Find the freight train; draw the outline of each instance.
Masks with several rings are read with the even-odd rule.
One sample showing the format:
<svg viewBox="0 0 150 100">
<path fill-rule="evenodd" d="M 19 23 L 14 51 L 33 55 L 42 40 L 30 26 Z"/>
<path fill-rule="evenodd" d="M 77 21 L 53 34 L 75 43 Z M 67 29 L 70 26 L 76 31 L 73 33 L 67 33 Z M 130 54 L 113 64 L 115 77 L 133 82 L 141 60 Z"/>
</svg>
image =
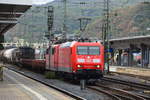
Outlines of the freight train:
<svg viewBox="0 0 150 100">
<path fill-rule="evenodd" d="M 18 48 L 6 48 L 8 49 L 1 50 L 0 53 L 0 57 L 1 59 L 0 60 L 4 62 L 5 63 L 17 63 L 18 61 L 18 55 L 17 57 Z"/>
<path fill-rule="evenodd" d="M 65 78 L 80 79 L 87 79 L 85 80 L 92 79 L 98 79 L 102 77 L 103 77 L 104 65 L 104 47 L 101 43 L 97 42 L 80 42 L 74 41 L 72 42 L 67 42 L 59 44 L 51 45 L 46 51 L 45 55 L 45 59 L 35 59 L 35 52 L 32 48 L 26 47 L 22 47 L 13 49 L 13 55 L 10 55 L 13 57 L 10 57 L 11 60 L 7 60 L 15 63 L 19 63 L 23 65 L 24 66 L 28 66 L 35 70 L 37 69 L 43 71 L 45 71 L 46 70 L 55 72 L 55 74 L 61 76 Z M 9 59 L 8 57 L 6 58 L 4 54 L 7 50 L 2 52 L 1 51 L 1 56 L 6 59 Z"/>
<path fill-rule="evenodd" d="M 0 60 L 4 62 L 5 63 L 11 63 L 16 64 L 21 63 L 22 59 L 34 59 L 34 55 L 35 57 L 34 53 L 34 49 L 29 47 L 20 47 L 18 48 L 14 47 L 12 48 L 7 48 L 3 50 L 0 51 L 0 55 L 1 59 Z"/>
</svg>

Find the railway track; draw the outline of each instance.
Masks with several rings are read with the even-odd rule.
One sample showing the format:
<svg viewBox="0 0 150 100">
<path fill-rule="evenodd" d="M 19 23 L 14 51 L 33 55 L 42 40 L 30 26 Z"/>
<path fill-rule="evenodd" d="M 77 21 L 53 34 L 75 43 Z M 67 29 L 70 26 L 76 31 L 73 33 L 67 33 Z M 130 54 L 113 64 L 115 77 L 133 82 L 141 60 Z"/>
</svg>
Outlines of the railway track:
<svg viewBox="0 0 150 100">
<path fill-rule="evenodd" d="M 107 91 L 101 89 L 97 89 L 99 88 L 95 86 L 88 86 L 88 88 L 96 92 L 99 92 L 104 94 L 111 98 L 113 100 L 122 100 L 120 98 L 112 94 Z"/>
<path fill-rule="evenodd" d="M 37 79 L 25 74 L 26 73 L 23 73 L 14 69 L 12 69 L 8 67 L 5 67 L 8 69 L 15 72 L 20 74 L 31 79 L 43 84 L 49 87 L 59 91 L 62 93 L 67 95 L 74 99 L 79 100 L 86 100 L 86 99 L 76 95 L 70 92 L 65 90 L 53 85 L 49 84 L 46 82 L 39 79 Z"/>
<path fill-rule="evenodd" d="M 136 93 L 133 93 L 123 90 L 117 88 L 115 89 L 112 88 L 111 90 L 110 87 L 107 87 L 104 85 L 101 86 L 100 84 L 96 84 L 96 86 L 88 86 L 88 88 L 98 93 L 98 92 L 101 93 L 105 94 L 106 95 L 110 98 L 112 98 L 107 100 L 112 100 L 110 99 L 115 100 L 150 100 L 150 97 L 145 97 L 144 95 L 140 95 Z M 57 87 L 53 85 L 51 85 L 47 83 L 44 81 L 37 79 L 33 78 L 29 76 L 24 73 L 14 69 L 11 69 L 9 66 L 8 69 L 12 70 L 25 76 L 41 83 L 52 88 L 54 88 L 54 89 L 59 91 L 77 100 L 87 100 L 79 96 L 72 94 L 72 93 L 65 90 Z M 109 80 L 106 80 L 105 78 L 102 80 L 107 81 Z M 113 82 L 116 83 L 116 81 Z M 110 81 L 110 83 L 111 82 L 113 81 Z M 110 80 L 112 79 L 108 79 Z M 122 84 L 121 82 L 120 84 Z"/>
<path fill-rule="evenodd" d="M 104 94 L 109 96 L 113 99 L 111 100 L 147 100 L 145 98 L 140 96 L 127 91 L 116 88 L 108 87 L 103 85 L 97 84 L 95 85 L 97 86 L 89 86 L 88 88 L 98 92 L 104 93 Z"/>
<path fill-rule="evenodd" d="M 101 80 L 105 81 L 114 82 L 112 83 L 117 83 L 130 86 L 132 87 L 139 88 L 147 90 L 150 90 L 150 85 L 142 84 L 129 81 L 126 81 L 112 78 L 106 77 L 105 77 Z"/>
<path fill-rule="evenodd" d="M 134 88 L 135 91 L 131 91 L 129 90 L 129 93 L 131 93 L 138 96 L 141 97 L 147 100 L 150 100 L 150 96 L 144 94 L 144 91 L 146 90 L 146 91 L 149 91 L 150 90 L 149 88 L 150 88 L 149 85 L 140 84 L 140 83 L 134 83 L 135 82 L 123 81 L 124 80 L 114 79 L 114 78 L 108 78 L 108 77 L 105 77 L 102 79 L 105 82 L 106 81 L 106 82 L 117 83 L 117 84 L 121 84 L 121 85 L 129 86 L 132 87 L 132 90 Z M 138 92 L 141 91 L 140 89 L 142 89 L 143 92 L 143 94 L 141 92 Z M 98 83 L 97 84 L 101 84 L 101 82 Z M 144 88 L 145 90 L 143 90 Z M 124 89 L 123 89 L 124 90 Z M 128 90 L 127 90 L 128 91 Z M 136 91 L 136 92 L 135 91 Z"/>
</svg>

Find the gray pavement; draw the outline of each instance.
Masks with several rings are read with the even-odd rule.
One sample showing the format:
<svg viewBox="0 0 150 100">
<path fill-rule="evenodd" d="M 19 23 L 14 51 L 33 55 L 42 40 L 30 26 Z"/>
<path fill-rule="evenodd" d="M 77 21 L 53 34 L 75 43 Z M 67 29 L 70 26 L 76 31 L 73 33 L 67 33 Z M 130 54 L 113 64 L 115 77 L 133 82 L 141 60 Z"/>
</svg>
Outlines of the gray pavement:
<svg viewBox="0 0 150 100">
<path fill-rule="evenodd" d="M 42 84 L 30 79 L 23 76 L 19 74 L 9 70 L 5 68 L 4 71 L 4 81 L 0 82 L 0 100 L 72 100 L 72 98 L 68 97 L 68 96 L 61 93 L 57 91 Z"/>
</svg>

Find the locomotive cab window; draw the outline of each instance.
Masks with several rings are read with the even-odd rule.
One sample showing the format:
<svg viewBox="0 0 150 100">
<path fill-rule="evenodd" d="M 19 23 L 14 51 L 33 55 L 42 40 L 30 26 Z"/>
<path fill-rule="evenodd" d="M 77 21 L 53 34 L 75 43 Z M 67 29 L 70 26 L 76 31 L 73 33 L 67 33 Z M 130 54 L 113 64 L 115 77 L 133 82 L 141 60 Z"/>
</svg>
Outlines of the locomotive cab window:
<svg viewBox="0 0 150 100">
<path fill-rule="evenodd" d="M 88 55 L 88 47 L 86 46 L 78 46 L 77 49 L 77 54 L 82 55 Z"/>
<path fill-rule="evenodd" d="M 80 55 L 100 55 L 100 47 L 96 46 L 78 46 L 77 49 L 77 54 Z"/>
<path fill-rule="evenodd" d="M 93 46 L 89 47 L 89 55 L 99 55 L 100 53 L 100 48 L 97 46 L 95 46 L 91 47 Z"/>
</svg>

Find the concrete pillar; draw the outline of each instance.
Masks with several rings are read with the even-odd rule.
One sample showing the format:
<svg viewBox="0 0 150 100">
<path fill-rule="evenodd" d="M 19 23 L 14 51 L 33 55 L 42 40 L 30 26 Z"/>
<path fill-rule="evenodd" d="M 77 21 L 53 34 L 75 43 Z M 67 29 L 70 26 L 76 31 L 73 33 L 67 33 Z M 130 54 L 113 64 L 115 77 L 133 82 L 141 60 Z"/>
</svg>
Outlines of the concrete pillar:
<svg viewBox="0 0 150 100">
<path fill-rule="evenodd" d="M 146 66 L 144 67 L 148 68 L 149 62 L 149 49 L 147 45 L 146 52 Z"/>
<path fill-rule="evenodd" d="M 4 35 L 0 35 L 0 50 L 4 49 L 3 45 L 1 43 L 5 42 L 4 41 Z"/>
<path fill-rule="evenodd" d="M 141 67 L 144 67 L 144 63 L 145 53 L 144 45 L 142 43 L 141 45 L 141 58 L 142 56 L 141 61 Z"/>
<path fill-rule="evenodd" d="M 128 66 L 130 66 L 129 62 L 130 64 L 130 53 L 129 55 L 130 49 L 128 49 Z"/>
<path fill-rule="evenodd" d="M 0 64 L 0 81 L 3 81 L 3 65 Z"/>
<path fill-rule="evenodd" d="M 148 56 L 149 56 L 148 52 L 149 52 L 148 48 L 145 44 L 141 44 L 141 55 L 142 53 L 141 57 L 142 55 L 141 63 L 141 67 L 145 67 L 145 69 L 148 65 L 148 58 L 149 60 Z"/>
<path fill-rule="evenodd" d="M 148 68 L 150 68 L 150 48 L 149 46 L 148 53 Z"/>
<path fill-rule="evenodd" d="M 135 46 L 132 44 L 130 44 L 130 47 L 128 51 L 128 66 L 133 66 L 133 51 Z"/>
<path fill-rule="evenodd" d="M 141 48 L 141 67 L 144 67 L 144 48 Z"/>
<path fill-rule="evenodd" d="M 129 49 L 128 54 L 128 66 L 132 66 L 133 64 L 133 58 L 132 49 Z"/>
<path fill-rule="evenodd" d="M 133 58 L 132 49 L 130 49 L 129 52 L 129 66 L 132 66 L 133 64 Z"/>
<path fill-rule="evenodd" d="M 129 51 L 125 50 L 123 51 L 122 60 L 121 64 L 122 62 L 122 66 L 128 66 L 128 52 Z"/>
<path fill-rule="evenodd" d="M 118 60 L 117 65 L 120 66 L 121 66 L 121 58 L 122 50 L 118 50 L 119 54 L 118 56 Z"/>
<path fill-rule="evenodd" d="M 145 65 L 146 69 L 148 65 L 148 51 L 146 47 L 145 58 L 146 63 L 145 61 L 146 64 Z"/>
<path fill-rule="evenodd" d="M 148 68 L 149 60 L 149 51 L 148 46 L 145 47 L 144 60 L 144 67 L 147 68 Z"/>
<path fill-rule="evenodd" d="M 148 66 L 150 64 L 149 59 L 150 61 L 149 56 L 150 58 L 149 53 L 150 53 L 149 50 L 150 50 L 148 46 L 147 50 L 148 54 L 147 53 L 148 57 Z"/>
</svg>

